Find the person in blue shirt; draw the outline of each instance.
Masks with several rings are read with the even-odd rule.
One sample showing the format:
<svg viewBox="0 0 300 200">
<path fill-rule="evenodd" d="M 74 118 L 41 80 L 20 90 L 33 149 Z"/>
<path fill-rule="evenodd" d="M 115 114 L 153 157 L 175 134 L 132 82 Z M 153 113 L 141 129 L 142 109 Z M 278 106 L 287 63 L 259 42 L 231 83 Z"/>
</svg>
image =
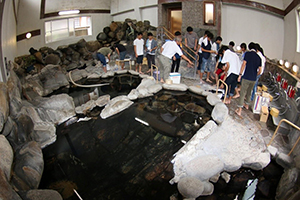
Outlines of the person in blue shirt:
<svg viewBox="0 0 300 200">
<path fill-rule="evenodd" d="M 251 93 L 256 81 L 257 75 L 261 74 L 261 59 L 257 53 L 256 52 L 256 47 L 255 43 L 252 42 L 248 44 L 249 51 L 245 53 L 245 55 L 241 69 L 239 74 L 238 81 L 241 81 L 240 98 L 239 96 L 238 109 L 235 111 L 240 117 L 243 106 L 247 109 L 249 109 L 250 100 L 251 96 Z"/>
</svg>

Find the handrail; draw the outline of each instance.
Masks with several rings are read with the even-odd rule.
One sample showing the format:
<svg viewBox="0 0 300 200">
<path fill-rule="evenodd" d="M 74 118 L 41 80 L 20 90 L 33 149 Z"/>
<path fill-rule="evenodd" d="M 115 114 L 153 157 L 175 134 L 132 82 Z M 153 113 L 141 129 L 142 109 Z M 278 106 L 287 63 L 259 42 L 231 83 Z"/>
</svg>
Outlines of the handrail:
<svg viewBox="0 0 300 200">
<path fill-rule="evenodd" d="M 151 67 L 151 77 L 153 77 L 153 67 L 155 67 L 157 71 L 156 76 L 156 83 L 158 83 L 158 67 L 156 65 L 152 64 Z"/>
<path fill-rule="evenodd" d="M 68 74 L 71 82 L 76 86 L 79 87 L 83 87 L 87 88 L 94 87 L 98 87 L 106 85 L 109 85 L 109 83 L 99 84 L 87 85 L 83 85 L 75 83 L 71 76 L 71 72 L 72 72 L 71 70 Z"/>
<path fill-rule="evenodd" d="M 168 30 L 163 26 L 159 26 L 166 32 L 166 36 L 171 40 L 173 40 L 175 36 L 176 35 L 174 35 Z M 183 48 L 182 49 L 183 51 L 192 58 L 196 61 L 198 61 L 199 57 L 195 58 L 197 57 L 193 56 L 189 53 L 188 52 L 188 51 Z M 186 44 L 182 43 L 185 47 L 195 53 L 196 56 L 197 54 L 197 52 L 196 52 L 187 46 Z"/>
<path fill-rule="evenodd" d="M 274 140 L 277 133 L 282 122 L 285 122 L 290 125 L 296 129 L 300 131 L 300 128 L 298 126 L 286 119 L 282 119 L 278 124 L 278 125 L 268 145 L 266 146 L 270 146 L 273 141 Z M 300 140 L 300 136 L 299 136 L 296 142 L 293 146 L 288 155 L 289 157 L 293 151 Z"/>
<path fill-rule="evenodd" d="M 223 80 L 219 79 L 218 78 L 217 85 L 216 93 L 218 93 L 219 84 L 220 80 L 226 87 L 226 89 L 225 92 L 226 90 L 224 97 L 223 103 L 225 103 L 226 98 L 228 90 L 228 86 Z"/>
</svg>

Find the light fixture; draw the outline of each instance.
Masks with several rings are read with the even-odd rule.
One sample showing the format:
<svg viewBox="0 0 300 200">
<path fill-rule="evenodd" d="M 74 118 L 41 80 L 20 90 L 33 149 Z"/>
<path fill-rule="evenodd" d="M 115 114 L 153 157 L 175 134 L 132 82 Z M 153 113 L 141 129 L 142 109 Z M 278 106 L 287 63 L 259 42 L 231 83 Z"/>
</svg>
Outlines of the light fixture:
<svg viewBox="0 0 300 200">
<path fill-rule="evenodd" d="M 236 47 L 237 51 L 240 51 L 242 49 L 240 48 L 242 47 L 238 46 Z"/>
<path fill-rule="evenodd" d="M 65 11 L 61 11 L 57 14 L 60 15 L 66 15 L 77 14 L 81 12 L 78 10 L 67 10 Z"/>
<path fill-rule="evenodd" d="M 30 39 L 32 35 L 29 31 L 27 34 L 26 32 L 26 38 L 29 39 Z"/>
<path fill-rule="evenodd" d="M 290 67 L 290 64 L 287 60 L 285 63 L 285 67 L 288 68 Z"/>
<path fill-rule="evenodd" d="M 284 60 L 281 59 L 280 61 L 279 59 L 279 63 L 282 67 L 284 63 Z"/>
<path fill-rule="evenodd" d="M 297 73 L 299 70 L 299 68 L 295 63 L 292 68 L 293 72 Z"/>
</svg>

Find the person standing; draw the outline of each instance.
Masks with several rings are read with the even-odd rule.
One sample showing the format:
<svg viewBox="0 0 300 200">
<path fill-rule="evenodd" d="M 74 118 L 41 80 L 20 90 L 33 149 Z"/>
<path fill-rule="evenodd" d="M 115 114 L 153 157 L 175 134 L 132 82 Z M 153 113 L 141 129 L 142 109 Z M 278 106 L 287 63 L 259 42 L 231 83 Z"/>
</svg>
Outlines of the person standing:
<svg viewBox="0 0 300 200">
<path fill-rule="evenodd" d="M 261 73 L 258 75 L 257 76 L 255 84 L 253 90 L 252 89 L 251 101 L 253 101 L 255 94 L 257 90 L 258 81 L 262 74 L 263 74 L 265 66 L 266 58 L 265 58 L 263 50 L 259 44 L 257 42 L 256 47 L 256 51 L 259 56 L 261 59 Z"/>
<path fill-rule="evenodd" d="M 206 30 L 203 37 L 200 38 L 198 44 L 197 50 L 198 54 L 198 60 L 199 58 L 198 62 L 197 71 L 200 77 L 202 77 L 201 72 L 202 59 L 203 55 L 202 54 L 201 45 L 203 41 L 207 36 L 208 33 L 211 33 L 207 30 Z M 200 84 L 202 81 L 202 79 L 200 79 Z"/>
<path fill-rule="evenodd" d="M 188 54 L 187 55 L 187 56 L 191 61 L 192 57 L 192 56 L 196 54 L 197 46 L 197 39 L 198 37 L 196 33 L 194 31 L 193 33 L 193 28 L 190 26 L 188 26 L 186 30 L 187 31 L 184 36 L 185 40 L 185 45 L 190 48 L 187 49 Z"/>
<path fill-rule="evenodd" d="M 137 37 L 134 41 L 133 43 L 134 45 L 134 51 L 136 59 L 136 70 L 137 72 L 139 66 L 139 73 L 143 74 L 142 73 L 141 69 L 142 67 L 143 58 L 144 52 L 144 40 L 142 39 L 143 35 L 141 32 L 138 32 Z"/>
<path fill-rule="evenodd" d="M 251 93 L 255 83 L 257 75 L 261 73 L 261 59 L 256 52 L 256 48 L 254 43 L 252 42 L 248 44 L 249 51 L 245 53 L 245 55 L 243 63 L 239 74 L 238 81 L 241 81 L 240 97 L 239 98 L 238 107 L 235 111 L 240 117 L 243 105 L 246 109 L 249 109 L 250 100 L 251 96 Z M 246 96 L 246 100 L 244 102 L 244 100 Z"/>
<path fill-rule="evenodd" d="M 121 67 L 123 71 L 125 64 L 124 60 L 126 55 L 126 47 L 123 45 L 118 43 L 116 44 L 115 45 L 115 49 L 119 56 L 119 58 L 121 62 Z"/>
<path fill-rule="evenodd" d="M 159 67 L 161 76 L 161 82 L 164 82 L 169 76 L 171 65 L 171 61 L 173 57 L 175 54 L 176 53 L 184 59 L 190 64 L 192 65 L 193 63 L 184 55 L 183 55 L 182 51 L 179 47 L 178 45 L 180 44 L 182 40 L 181 37 L 176 36 L 174 39 L 174 41 L 168 41 L 164 43 L 160 50 L 161 54 L 158 58 L 159 63 Z"/>
<path fill-rule="evenodd" d="M 112 54 L 113 50 L 113 48 L 105 47 L 103 47 L 98 50 L 96 56 L 97 54 L 97 59 L 102 63 L 104 72 L 106 73 L 107 71 L 106 64 L 107 66 L 106 57 L 110 60 L 110 55 Z"/>
<path fill-rule="evenodd" d="M 171 73 L 174 72 L 179 72 L 179 70 L 181 58 L 177 52 L 173 57 L 172 62 Z M 175 36 L 181 37 L 181 33 L 180 31 L 176 31 L 175 34 Z M 181 45 L 182 44 L 178 45 L 180 48 L 181 50 Z"/>
<path fill-rule="evenodd" d="M 234 94 L 235 88 L 237 84 L 237 81 L 239 74 L 241 66 L 241 63 L 239 58 L 237 54 L 233 52 L 226 46 L 222 46 L 221 50 L 223 53 L 223 57 L 221 63 L 225 64 L 226 66 L 225 70 L 227 71 L 227 76 L 225 82 L 228 86 L 229 94 L 225 94 L 228 98 L 225 102 L 226 104 L 230 104 L 231 102 L 232 97 Z"/>
<path fill-rule="evenodd" d="M 200 74 L 200 83 L 202 83 L 202 80 L 203 74 L 205 71 L 206 69 L 207 74 L 206 81 L 211 83 L 210 78 L 209 80 L 210 74 L 210 70 L 207 66 L 207 63 L 211 53 L 213 53 L 217 54 L 218 53 L 212 50 L 211 49 L 212 46 L 211 39 L 213 39 L 213 35 L 212 33 L 208 33 L 206 38 L 203 41 L 201 45 L 202 55 L 202 62 Z"/>
<path fill-rule="evenodd" d="M 220 50 L 222 39 L 220 36 L 217 36 L 216 41 L 212 44 L 212 48 L 211 49 L 216 52 L 218 52 Z M 215 71 L 216 61 L 217 54 L 213 54 L 215 53 L 211 54 L 211 57 L 209 61 L 209 67 L 211 72 Z M 214 79 L 213 75 L 212 78 Z"/>
<path fill-rule="evenodd" d="M 150 31 L 147 36 L 148 36 L 148 38 L 146 42 L 146 54 L 147 52 L 146 57 L 148 62 L 148 66 L 149 70 L 146 72 L 148 73 L 150 72 L 152 63 L 154 66 L 155 64 L 155 54 L 157 47 L 157 41 L 153 39 L 153 35 Z"/>
</svg>

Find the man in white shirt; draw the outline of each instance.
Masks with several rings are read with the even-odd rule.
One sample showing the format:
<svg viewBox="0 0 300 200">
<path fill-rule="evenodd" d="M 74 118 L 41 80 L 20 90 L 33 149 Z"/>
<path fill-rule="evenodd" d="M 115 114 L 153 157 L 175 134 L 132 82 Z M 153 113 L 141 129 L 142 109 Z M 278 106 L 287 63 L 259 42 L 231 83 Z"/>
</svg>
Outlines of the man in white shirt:
<svg viewBox="0 0 300 200">
<path fill-rule="evenodd" d="M 228 86 L 229 92 L 229 96 L 227 93 L 228 98 L 225 102 L 226 104 L 230 104 L 231 102 L 232 97 L 234 94 L 235 88 L 237 84 L 240 70 L 241 66 L 241 63 L 239 58 L 237 54 L 231 51 L 228 47 L 229 46 L 222 46 L 221 51 L 222 51 L 224 56 L 223 57 L 221 63 L 226 64 L 226 68 L 225 71 L 227 71 L 227 76 L 225 82 Z"/>
<path fill-rule="evenodd" d="M 139 32 L 136 39 L 135 39 L 133 43 L 134 45 L 134 49 L 136 60 L 136 72 L 138 68 L 139 65 L 139 73 L 142 73 L 141 69 L 143 60 L 144 50 L 144 40 L 142 39 L 143 35 L 141 32 Z"/>
<path fill-rule="evenodd" d="M 199 62 L 197 67 L 197 71 L 200 77 L 200 73 L 202 61 L 202 54 L 201 45 L 204 40 L 207 36 L 208 33 L 211 33 L 207 30 L 206 30 L 203 37 L 200 38 L 198 42 L 197 52 L 198 52 L 199 59 L 198 63 Z"/>
<path fill-rule="evenodd" d="M 161 82 L 164 82 L 169 76 L 169 74 L 171 70 L 172 59 L 173 57 L 176 53 L 184 59 L 190 64 L 192 65 L 193 63 L 184 55 L 183 55 L 182 51 L 179 46 L 179 45 L 181 42 L 181 37 L 176 36 L 174 39 L 174 41 L 167 41 L 161 48 L 161 54 L 158 59 L 159 63 L 160 72 L 161 78 Z"/>
<path fill-rule="evenodd" d="M 263 50 L 261 46 L 257 43 L 256 44 L 256 51 L 259 56 L 261 59 L 261 73 L 258 75 L 257 76 L 256 81 L 254 87 L 252 91 L 251 97 L 251 101 L 253 101 L 255 94 L 257 90 L 258 81 L 262 74 L 263 74 L 265 66 L 266 58 L 265 58 Z"/>
</svg>

